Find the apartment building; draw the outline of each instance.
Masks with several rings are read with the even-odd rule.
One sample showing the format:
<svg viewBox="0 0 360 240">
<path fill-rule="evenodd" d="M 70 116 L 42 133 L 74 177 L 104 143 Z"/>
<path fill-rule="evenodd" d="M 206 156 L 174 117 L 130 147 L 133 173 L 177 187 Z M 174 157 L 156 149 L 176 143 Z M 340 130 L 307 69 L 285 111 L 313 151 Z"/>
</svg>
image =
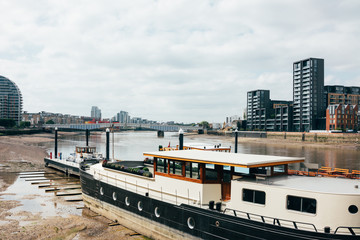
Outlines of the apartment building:
<svg viewBox="0 0 360 240">
<path fill-rule="evenodd" d="M 294 113 L 293 118 L 293 123 L 294 131 L 308 131 L 318 129 L 319 123 L 324 116 L 325 118 L 325 105 L 323 100 L 324 90 L 324 60 L 316 58 L 310 58 L 302 60 L 293 63 L 293 109 Z"/>
<path fill-rule="evenodd" d="M 359 105 L 332 104 L 334 105 L 329 105 L 326 111 L 326 129 L 327 131 L 336 130 L 350 130 L 357 129 L 358 127 L 358 117 Z"/>
</svg>

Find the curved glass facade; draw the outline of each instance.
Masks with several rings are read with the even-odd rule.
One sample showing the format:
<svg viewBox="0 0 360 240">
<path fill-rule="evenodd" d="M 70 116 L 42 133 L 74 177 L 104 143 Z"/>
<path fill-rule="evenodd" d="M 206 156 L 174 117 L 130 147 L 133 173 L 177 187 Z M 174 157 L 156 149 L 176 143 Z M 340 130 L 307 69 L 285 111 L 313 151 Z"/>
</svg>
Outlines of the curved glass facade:
<svg viewBox="0 0 360 240">
<path fill-rule="evenodd" d="M 20 91 L 16 84 L 7 78 L 2 76 L 0 76 L 0 118 L 7 119 L 11 119 L 15 120 L 17 124 L 19 124 L 21 120 L 22 110 L 22 96 Z"/>
</svg>

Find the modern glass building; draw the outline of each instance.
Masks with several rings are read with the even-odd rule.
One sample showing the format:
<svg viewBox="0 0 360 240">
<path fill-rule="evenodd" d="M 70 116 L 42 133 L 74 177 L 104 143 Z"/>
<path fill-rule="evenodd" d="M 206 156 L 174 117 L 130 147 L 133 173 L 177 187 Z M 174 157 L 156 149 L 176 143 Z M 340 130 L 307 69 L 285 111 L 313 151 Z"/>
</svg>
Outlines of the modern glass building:
<svg viewBox="0 0 360 240">
<path fill-rule="evenodd" d="M 96 106 L 92 106 L 91 111 L 91 118 L 95 119 L 96 120 L 101 120 L 101 110 Z"/>
<path fill-rule="evenodd" d="M 255 90 L 247 92 L 247 128 L 250 130 L 259 129 L 264 130 L 265 128 L 266 119 L 269 118 L 270 112 L 270 91 L 268 90 Z"/>
<path fill-rule="evenodd" d="M 19 89 L 16 84 L 7 78 L 2 76 L 0 76 L 0 119 L 11 119 L 15 120 L 16 124 L 19 124 L 22 118 L 22 95 Z"/>
<path fill-rule="evenodd" d="M 293 126 L 295 131 L 307 131 L 319 129 L 319 127 L 321 120 L 325 116 L 324 95 L 324 59 L 309 58 L 300 61 L 294 62 L 293 67 L 293 103 L 294 101 L 293 109 L 294 113 L 293 118 Z"/>
</svg>

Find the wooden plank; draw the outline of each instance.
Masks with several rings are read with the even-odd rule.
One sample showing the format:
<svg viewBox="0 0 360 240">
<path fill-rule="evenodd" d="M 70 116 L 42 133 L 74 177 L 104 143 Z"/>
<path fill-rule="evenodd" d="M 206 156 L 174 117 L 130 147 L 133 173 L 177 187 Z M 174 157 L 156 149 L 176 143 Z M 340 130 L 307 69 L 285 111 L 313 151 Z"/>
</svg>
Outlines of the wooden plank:
<svg viewBox="0 0 360 240">
<path fill-rule="evenodd" d="M 40 175 L 40 174 L 43 175 L 53 175 L 58 173 L 52 172 L 47 173 L 49 172 L 40 172 L 38 173 L 32 173 L 22 174 L 18 174 L 21 176 L 25 176 Z"/>
<path fill-rule="evenodd" d="M 22 171 L 17 173 L 21 174 L 20 175 L 24 174 L 35 173 L 45 173 L 45 171 Z"/>
<path fill-rule="evenodd" d="M 108 223 L 108 226 L 116 226 L 121 225 L 117 222 L 112 222 Z"/>
<path fill-rule="evenodd" d="M 56 194 L 56 196 L 73 196 L 80 195 L 83 193 L 79 192 L 81 193 L 66 193 Z"/>
<path fill-rule="evenodd" d="M 74 184 L 70 183 L 68 184 L 51 184 L 43 185 L 39 185 L 38 188 L 48 188 L 63 187 L 67 187 L 74 186 L 82 188 L 81 187 L 79 184 Z"/>
<path fill-rule="evenodd" d="M 59 188 L 55 187 L 53 188 L 44 190 L 46 191 L 44 192 L 55 192 L 53 191 L 60 192 L 70 190 L 74 190 L 81 189 L 81 187 L 64 188 Z"/>
<path fill-rule="evenodd" d="M 71 202 L 79 202 L 84 200 L 82 199 L 67 199 L 64 201 Z M 79 207 L 81 208 L 77 208 L 77 209 L 81 209 L 85 207 Z"/>
<path fill-rule="evenodd" d="M 59 177 L 61 178 L 50 178 L 36 179 L 25 179 L 25 181 L 33 181 L 48 180 L 64 180 L 69 178 Z"/>
<path fill-rule="evenodd" d="M 47 183 L 49 184 L 52 182 L 48 182 L 42 181 L 40 182 L 33 182 L 30 184 L 35 185 Z"/>
</svg>

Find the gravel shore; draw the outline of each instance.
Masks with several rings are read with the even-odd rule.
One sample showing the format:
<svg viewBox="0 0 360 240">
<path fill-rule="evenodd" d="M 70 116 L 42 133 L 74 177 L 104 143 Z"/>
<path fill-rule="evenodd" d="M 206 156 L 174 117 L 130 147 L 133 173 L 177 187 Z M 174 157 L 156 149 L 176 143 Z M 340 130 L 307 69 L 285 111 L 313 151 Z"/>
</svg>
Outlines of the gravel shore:
<svg viewBox="0 0 360 240">
<path fill-rule="evenodd" d="M 24 211 L 14 214 L 11 210 L 19 206 L 21 202 L 13 200 L 4 200 L 2 197 L 3 193 L 17 178 L 17 173 L 25 171 L 44 170 L 43 158 L 48 155 L 45 149 L 38 146 L 39 143 L 53 141 L 53 134 L 36 134 L 32 135 L 10 136 L 0 136 L 0 240 L 23 239 L 121 239 L 143 239 L 146 238 L 120 225 L 110 226 L 107 224 L 111 221 L 100 216 L 93 217 L 96 214 L 86 209 L 82 209 L 82 216 L 72 215 L 65 217 L 42 217 L 29 211 Z M 15 219 L 21 219 L 22 222 L 28 222 L 25 226 Z"/>
</svg>

